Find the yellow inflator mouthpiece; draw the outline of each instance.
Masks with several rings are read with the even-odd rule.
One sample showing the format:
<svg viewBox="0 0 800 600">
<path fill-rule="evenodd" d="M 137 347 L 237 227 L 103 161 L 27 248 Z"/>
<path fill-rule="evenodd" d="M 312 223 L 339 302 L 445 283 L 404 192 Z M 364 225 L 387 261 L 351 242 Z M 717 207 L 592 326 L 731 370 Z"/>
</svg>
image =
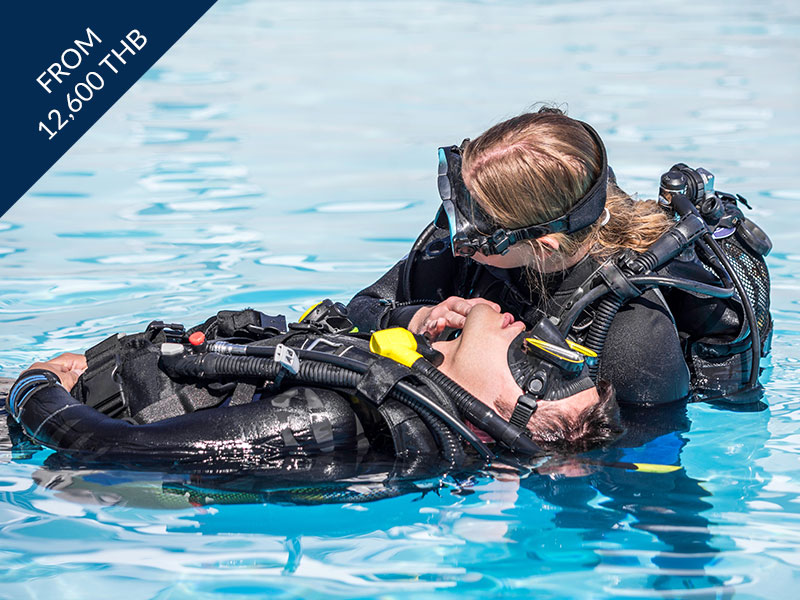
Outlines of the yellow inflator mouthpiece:
<svg viewBox="0 0 800 600">
<path fill-rule="evenodd" d="M 395 327 L 374 332 L 370 339 L 370 350 L 374 353 L 391 359 L 410 368 L 422 356 L 417 350 L 417 341 L 413 334 L 405 328 Z"/>
</svg>

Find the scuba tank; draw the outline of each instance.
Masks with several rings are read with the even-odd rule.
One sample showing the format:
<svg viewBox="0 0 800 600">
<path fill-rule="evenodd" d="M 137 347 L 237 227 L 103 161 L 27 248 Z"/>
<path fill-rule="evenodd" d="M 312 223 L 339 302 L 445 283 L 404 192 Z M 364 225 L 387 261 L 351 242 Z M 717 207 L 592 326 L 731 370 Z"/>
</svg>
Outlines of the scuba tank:
<svg viewBox="0 0 800 600">
<path fill-rule="evenodd" d="M 772 324 L 769 309 L 770 281 L 764 257 L 771 251 L 772 244 L 765 232 L 744 215 L 739 205 L 750 207 L 745 198 L 714 190 L 714 176 L 703 168 L 693 169 L 680 162 L 662 176 L 658 202 L 675 216 L 676 223 L 644 252 L 623 251 L 602 264 L 565 304 L 557 318 L 561 332 L 568 336 L 587 307 L 594 306 L 594 315 L 583 343 L 600 356 L 612 321 L 622 306 L 648 289 L 657 287 L 700 297 L 731 300 L 741 308 L 742 316 L 738 334 L 726 339 L 684 336 L 686 360 L 690 369 L 695 399 L 749 403 L 759 399 L 762 389 L 758 381 L 760 358 L 769 352 Z M 672 267 L 685 255 L 699 258 L 707 277 L 718 284 L 673 275 L 681 269 Z M 599 366 L 592 366 L 591 375 L 596 379 Z M 673 315 L 679 319 L 681 312 L 673 310 Z"/>
</svg>

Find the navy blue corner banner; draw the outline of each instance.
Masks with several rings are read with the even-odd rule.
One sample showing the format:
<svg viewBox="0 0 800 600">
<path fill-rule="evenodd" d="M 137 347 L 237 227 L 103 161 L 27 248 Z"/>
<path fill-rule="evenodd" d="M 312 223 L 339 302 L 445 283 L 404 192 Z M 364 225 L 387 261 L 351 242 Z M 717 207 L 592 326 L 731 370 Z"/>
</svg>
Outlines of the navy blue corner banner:
<svg viewBox="0 0 800 600">
<path fill-rule="evenodd" d="M 0 9 L 4 63 L 0 75 L 2 94 L 3 147 L 2 158 L 3 190 L 0 194 L 0 217 L 195 23 L 217 0 L 158 0 L 84 1 L 74 2 L 30 0 L 11 0 Z"/>
</svg>

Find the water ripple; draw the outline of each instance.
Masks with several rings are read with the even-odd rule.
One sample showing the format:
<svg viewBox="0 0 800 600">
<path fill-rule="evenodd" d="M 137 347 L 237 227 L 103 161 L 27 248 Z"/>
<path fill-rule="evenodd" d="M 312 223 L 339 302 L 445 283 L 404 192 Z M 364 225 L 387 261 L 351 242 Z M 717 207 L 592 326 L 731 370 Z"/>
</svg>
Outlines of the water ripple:
<svg viewBox="0 0 800 600">
<path fill-rule="evenodd" d="M 54 456 L 22 442 L 12 450 L 8 428 L 0 441 L 0 580 L 3 597 L 107 599 L 122 594 L 166 600 L 229 597 L 453 598 L 784 597 L 796 587 L 800 533 L 800 396 L 800 249 L 793 221 L 797 199 L 796 43 L 800 13 L 795 2 L 676 1 L 669 3 L 553 2 L 272 3 L 218 2 L 0 222 L 0 373 L 9 378 L 36 359 L 91 345 L 118 331 L 139 332 L 152 318 L 194 324 L 220 309 L 249 306 L 292 317 L 323 297 L 346 301 L 401 257 L 438 208 L 435 148 L 464 139 L 540 100 L 567 104 L 572 115 L 597 125 L 624 189 L 654 197 L 661 172 L 678 160 L 716 172 L 720 189 L 746 195 L 776 246 L 768 261 L 773 276 L 774 346 L 764 376 L 768 411 L 736 413 L 700 404 L 688 407 L 686 428 L 637 449 L 610 449 L 609 465 L 542 468 L 513 477 L 501 470 L 463 476 L 438 490 L 365 504 L 310 506 L 263 504 L 193 506 L 161 480 L 133 471 L 55 472 L 44 467 Z M 614 453 L 658 455 L 672 451 L 663 461 L 683 467 L 668 475 L 621 468 Z"/>
<path fill-rule="evenodd" d="M 382 261 L 369 262 L 363 261 L 331 261 L 321 260 L 315 255 L 276 255 L 257 259 L 257 263 L 262 265 L 288 267 L 303 271 L 324 272 L 336 272 L 340 271 L 358 273 L 362 272 L 373 273 L 384 273 L 392 264 Z"/>
<path fill-rule="evenodd" d="M 390 212 L 406 210 L 420 203 L 419 202 L 403 201 L 392 202 L 382 201 L 374 202 L 358 202 L 336 203 L 328 203 L 320 204 L 303 212 L 337 213 L 371 213 Z"/>
</svg>

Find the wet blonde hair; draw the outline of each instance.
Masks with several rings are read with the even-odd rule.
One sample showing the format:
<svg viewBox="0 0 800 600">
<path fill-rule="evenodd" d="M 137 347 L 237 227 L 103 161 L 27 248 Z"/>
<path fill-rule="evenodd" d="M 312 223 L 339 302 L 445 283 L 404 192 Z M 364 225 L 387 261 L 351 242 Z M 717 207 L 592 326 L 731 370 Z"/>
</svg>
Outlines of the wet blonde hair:
<svg viewBox="0 0 800 600">
<path fill-rule="evenodd" d="M 466 145 L 463 155 L 462 176 L 472 196 L 496 223 L 505 228 L 520 228 L 549 221 L 564 215 L 589 189 L 598 176 L 602 165 L 601 150 L 589 132 L 578 122 L 554 108 L 544 108 L 534 113 L 527 113 L 497 124 Z M 602 260 L 624 248 L 643 252 L 673 223 L 656 201 L 636 201 L 609 179 L 606 204 L 609 214 L 608 223 L 601 225 L 605 213 L 591 226 L 572 234 L 551 234 L 559 243 L 559 254 L 564 261 L 585 246 L 595 259 Z M 546 256 L 552 251 L 536 240 L 527 240 L 536 257 Z"/>
</svg>

